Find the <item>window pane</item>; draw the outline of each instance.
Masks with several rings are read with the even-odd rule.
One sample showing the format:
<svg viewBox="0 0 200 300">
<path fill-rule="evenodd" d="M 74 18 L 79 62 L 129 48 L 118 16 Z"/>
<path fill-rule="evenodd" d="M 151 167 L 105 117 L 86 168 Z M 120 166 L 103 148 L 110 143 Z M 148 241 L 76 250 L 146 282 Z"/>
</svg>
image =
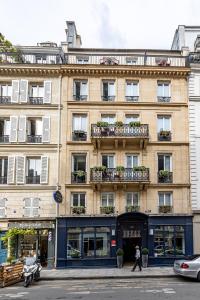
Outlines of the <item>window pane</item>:
<svg viewBox="0 0 200 300">
<path fill-rule="evenodd" d="M 73 199 L 72 202 L 73 200 L 73 204 L 72 205 L 74 206 L 78 206 L 78 194 L 74 194 L 72 195 Z"/>
<path fill-rule="evenodd" d="M 39 86 L 38 89 L 38 97 L 43 97 L 44 95 L 44 87 L 43 86 Z"/>
<path fill-rule="evenodd" d="M 87 82 L 82 82 L 81 87 L 81 95 L 87 95 Z"/>
<path fill-rule="evenodd" d="M 164 128 L 163 123 L 163 118 L 162 117 L 158 117 L 157 119 L 157 123 L 158 131 L 159 132 L 164 129 L 163 126 Z"/>
<path fill-rule="evenodd" d="M 170 156 L 169 155 L 165 155 L 165 164 L 164 169 L 168 171 L 170 171 Z"/>
<path fill-rule="evenodd" d="M 132 193 L 127 193 L 127 206 L 132 206 Z"/>
<path fill-rule="evenodd" d="M 171 194 L 169 193 L 165 193 L 165 205 L 167 206 L 171 206 Z"/>
<path fill-rule="evenodd" d="M 115 94 L 115 88 L 114 83 L 109 83 L 109 87 L 108 94 L 110 96 L 114 96 Z"/>
<path fill-rule="evenodd" d="M 84 256 L 89 257 L 94 256 L 94 247 L 95 243 L 94 228 L 92 227 L 87 227 L 89 228 L 84 228 L 83 233 L 83 244 L 84 252 Z"/>
<path fill-rule="evenodd" d="M 79 228 L 69 228 L 67 232 L 67 259 L 71 259 L 76 258 L 81 256 L 81 229 Z"/>
<path fill-rule="evenodd" d="M 157 95 L 161 97 L 163 96 L 163 88 L 162 84 L 158 84 L 157 91 Z"/>
<path fill-rule="evenodd" d="M 107 227 L 99 227 L 101 228 L 96 228 L 96 256 L 109 256 L 110 254 L 110 229 Z"/>
<path fill-rule="evenodd" d="M 35 120 L 35 134 L 38 135 L 42 135 L 43 128 L 42 124 L 42 120 Z"/>
<path fill-rule="evenodd" d="M 154 230 L 154 255 L 155 257 L 160 256 L 164 256 L 164 234 L 162 228 L 162 227 L 157 226 Z"/>
<path fill-rule="evenodd" d="M 169 227 L 169 231 L 166 231 L 165 234 L 165 254 L 166 256 L 170 256 L 175 254 L 174 251 L 175 246 L 174 243 L 174 234 L 171 227 L 170 229 Z M 170 227 L 172 226 L 167 226 Z"/>
<path fill-rule="evenodd" d="M 164 193 L 159 193 L 159 206 L 164 206 Z"/>
<path fill-rule="evenodd" d="M 114 206 L 114 194 L 110 193 L 109 195 L 108 193 L 108 206 Z"/>
<path fill-rule="evenodd" d="M 169 97 L 170 96 L 169 91 L 169 84 L 164 84 L 164 97 Z"/>
<path fill-rule="evenodd" d="M 170 117 L 165 117 L 164 120 L 164 130 L 170 130 Z"/>
<path fill-rule="evenodd" d="M 139 206 L 139 194 L 136 192 L 134 192 L 133 195 L 133 206 Z"/>
<path fill-rule="evenodd" d="M 126 86 L 126 96 L 133 96 L 133 87 L 131 83 L 127 83 Z"/>
<path fill-rule="evenodd" d="M 184 255 L 185 253 L 185 245 L 184 230 L 183 232 L 181 231 L 177 231 L 176 233 L 175 244 L 176 242 L 176 247 L 175 252 L 176 250 L 176 255 Z"/>
<path fill-rule="evenodd" d="M 80 206 L 86 207 L 85 206 L 85 194 L 80 194 Z"/>
<path fill-rule="evenodd" d="M 164 170 L 164 156 L 162 155 L 158 155 L 158 171 L 163 170 Z"/>
</svg>

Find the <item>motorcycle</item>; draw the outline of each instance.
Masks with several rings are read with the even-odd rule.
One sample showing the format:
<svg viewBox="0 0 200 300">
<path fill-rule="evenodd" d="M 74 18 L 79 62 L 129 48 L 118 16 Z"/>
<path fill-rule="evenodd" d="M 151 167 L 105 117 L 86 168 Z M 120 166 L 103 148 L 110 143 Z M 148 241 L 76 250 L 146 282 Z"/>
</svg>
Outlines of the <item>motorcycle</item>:
<svg viewBox="0 0 200 300">
<path fill-rule="evenodd" d="M 40 277 L 40 272 L 42 268 L 40 263 L 37 262 L 35 257 L 27 257 L 25 263 L 23 270 L 24 282 L 24 287 L 28 287 L 32 282 L 33 280 L 38 281 Z"/>
</svg>

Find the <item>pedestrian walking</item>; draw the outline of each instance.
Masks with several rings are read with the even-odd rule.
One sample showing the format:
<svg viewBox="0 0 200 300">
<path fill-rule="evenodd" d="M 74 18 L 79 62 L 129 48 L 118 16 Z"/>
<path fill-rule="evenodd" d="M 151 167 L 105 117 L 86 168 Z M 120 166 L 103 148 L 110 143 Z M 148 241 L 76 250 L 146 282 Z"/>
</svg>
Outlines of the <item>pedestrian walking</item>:
<svg viewBox="0 0 200 300">
<path fill-rule="evenodd" d="M 141 253 L 138 245 L 137 247 L 136 245 L 135 250 L 136 248 L 135 258 L 135 262 L 133 267 L 131 271 L 134 272 L 137 266 L 138 266 L 140 271 L 142 271 L 141 262 Z"/>
</svg>

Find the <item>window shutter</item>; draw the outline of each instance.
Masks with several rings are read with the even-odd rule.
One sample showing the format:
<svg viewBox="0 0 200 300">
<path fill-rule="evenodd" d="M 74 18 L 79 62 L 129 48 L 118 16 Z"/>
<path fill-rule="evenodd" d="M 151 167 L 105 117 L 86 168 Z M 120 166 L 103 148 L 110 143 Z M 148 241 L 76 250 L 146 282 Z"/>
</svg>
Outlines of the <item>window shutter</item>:
<svg viewBox="0 0 200 300">
<path fill-rule="evenodd" d="M 40 183 L 43 184 L 47 184 L 48 182 L 48 157 L 46 156 L 42 156 L 41 159 L 41 178 Z"/>
<path fill-rule="evenodd" d="M 19 84 L 20 86 L 19 80 L 12 80 L 12 93 L 11 102 L 14 103 L 18 103 L 19 101 Z"/>
<path fill-rule="evenodd" d="M 3 217 L 1 218 L 5 217 L 6 200 L 8 200 L 6 198 L 2 198 L 1 200 L 0 198 L 0 217 Z"/>
<path fill-rule="evenodd" d="M 50 142 L 50 117 L 48 116 L 46 116 L 42 118 L 43 129 L 42 130 L 42 142 L 46 143 Z"/>
<path fill-rule="evenodd" d="M 28 80 L 21 80 L 20 83 L 20 102 L 23 103 L 27 103 L 28 95 Z"/>
<path fill-rule="evenodd" d="M 25 157 L 23 156 L 17 156 L 16 159 L 16 183 L 19 184 L 24 184 L 25 174 Z"/>
<path fill-rule="evenodd" d="M 51 102 L 51 81 L 44 81 L 44 96 L 43 103 L 50 104 Z"/>
<path fill-rule="evenodd" d="M 14 184 L 15 182 L 15 157 L 13 156 L 9 156 L 8 159 L 8 170 L 7 183 L 10 184 Z"/>
<path fill-rule="evenodd" d="M 18 121 L 18 117 L 16 116 L 11 116 L 10 119 L 10 132 L 9 141 L 12 142 L 17 142 L 17 133 Z"/>
<path fill-rule="evenodd" d="M 18 133 L 18 142 L 25 142 L 26 140 L 26 116 L 20 116 L 19 118 Z"/>
</svg>

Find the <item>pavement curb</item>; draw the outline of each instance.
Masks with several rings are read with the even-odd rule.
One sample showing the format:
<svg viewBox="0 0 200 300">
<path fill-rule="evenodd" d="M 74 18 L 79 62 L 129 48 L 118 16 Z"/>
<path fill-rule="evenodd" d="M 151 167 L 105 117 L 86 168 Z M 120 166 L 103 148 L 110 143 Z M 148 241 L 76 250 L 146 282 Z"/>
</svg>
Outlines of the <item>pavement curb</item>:
<svg viewBox="0 0 200 300">
<path fill-rule="evenodd" d="M 69 280 L 69 281 L 76 280 L 88 280 L 109 279 L 129 279 L 146 278 L 175 278 L 179 277 L 179 276 L 175 274 L 169 275 L 163 275 L 159 274 L 161 275 L 140 275 L 136 276 L 132 275 L 122 276 L 101 276 L 83 277 L 47 277 L 42 277 L 41 276 L 40 281 L 54 281 L 59 280 L 57 281 L 64 280 L 62 281 Z"/>
</svg>

